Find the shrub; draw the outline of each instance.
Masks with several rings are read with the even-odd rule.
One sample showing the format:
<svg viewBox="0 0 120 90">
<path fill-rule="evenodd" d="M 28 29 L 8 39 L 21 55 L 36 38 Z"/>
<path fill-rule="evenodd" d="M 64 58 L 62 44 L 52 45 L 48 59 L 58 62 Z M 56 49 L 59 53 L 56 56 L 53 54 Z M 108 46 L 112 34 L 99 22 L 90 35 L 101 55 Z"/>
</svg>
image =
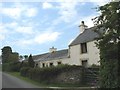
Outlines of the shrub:
<svg viewBox="0 0 120 90">
<path fill-rule="evenodd" d="M 21 62 L 20 66 L 21 68 L 24 67 L 29 67 L 28 62 Z"/>
<path fill-rule="evenodd" d="M 10 66 L 10 71 L 17 72 L 21 71 L 20 70 L 20 62 L 13 62 L 9 64 Z"/>
<path fill-rule="evenodd" d="M 24 77 L 29 76 L 28 73 L 28 71 L 32 68 L 28 67 L 22 67 L 20 70 L 20 75 L 22 76 L 26 76 Z"/>
<path fill-rule="evenodd" d="M 6 63 L 2 64 L 2 71 L 10 71 L 10 67 L 9 63 Z"/>
<path fill-rule="evenodd" d="M 60 73 L 69 71 L 77 67 L 77 66 L 63 65 L 58 65 L 60 66 L 56 66 L 50 67 L 40 68 L 36 67 L 36 68 L 25 67 L 20 70 L 21 71 L 21 75 L 23 76 L 27 76 L 31 79 L 41 82 L 45 82 L 48 83 L 52 81 L 52 79 L 53 79 L 59 75 Z"/>
</svg>

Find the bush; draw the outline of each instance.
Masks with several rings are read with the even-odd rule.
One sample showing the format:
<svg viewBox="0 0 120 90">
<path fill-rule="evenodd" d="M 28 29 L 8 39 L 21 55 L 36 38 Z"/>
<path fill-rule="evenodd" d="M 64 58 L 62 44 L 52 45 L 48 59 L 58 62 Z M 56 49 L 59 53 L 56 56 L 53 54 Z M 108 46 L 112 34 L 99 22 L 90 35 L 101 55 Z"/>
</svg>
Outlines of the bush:
<svg viewBox="0 0 120 90">
<path fill-rule="evenodd" d="M 22 76 L 26 76 L 24 77 L 29 76 L 28 71 L 32 68 L 28 67 L 22 67 L 20 70 L 20 75 Z"/>
<path fill-rule="evenodd" d="M 10 71 L 17 72 L 21 71 L 20 70 L 20 62 L 13 62 L 11 63 L 10 64 Z"/>
<path fill-rule="evenodd" d="M 10 71 L 10 67 L 9 63 L 6 63 L 2 64 L 2 71 Z"/>
<path fill-rule="evenodd" d="M 48 83 L 52 81 L 54 81 L 52 80 L 60 74 L 60 73 L 70 71 L 78 66 L 63 65 L 58 65 L 60 66 L 56 66 L 50 67 L 40 68 L 36 67 L 36 68 L 25 67 L 21 68 L 20 72 L 21 74 L 21 75 L 26 77 L 26 76 L 30 78 L 31 79 L 35 80 L 39 82 L 44 82 Z"/>
<path fill-rule="evenodd" d="M 29 67 L 28 62 L 21 62 L 20 66 L 21 68 L 24 67 Z"/>
<path fill-rule="evenodd" d="M 20 62 L 9 62 L 11 63 L 6 63 L 2 64 L 2 68 L 3 66 L 2 70 L 4 71 L 15 72 L 19 72 L 20 70 Z"/>
</svg>

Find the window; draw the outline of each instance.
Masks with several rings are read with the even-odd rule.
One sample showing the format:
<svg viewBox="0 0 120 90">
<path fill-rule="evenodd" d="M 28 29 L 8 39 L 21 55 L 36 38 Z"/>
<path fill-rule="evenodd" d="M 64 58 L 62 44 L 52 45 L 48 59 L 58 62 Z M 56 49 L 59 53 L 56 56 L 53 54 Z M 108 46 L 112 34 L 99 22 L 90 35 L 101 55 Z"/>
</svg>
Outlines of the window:
<svg viewBox="0 0 120 90">
<path fill-rule="evenodd" d="M 58 62 L 58 65 L 62 64 L 60 63 L 62 62 Z"/>
<path fill-rule="evenodd" d="M 42 63 L 42 66 L 45 67 L 45 63 Z"/>
<path fill-rule="evenodd" d="M 87 44 L 85 43 L 81 43 L 81 53 L 87 53 Z"/>
<path fill-rule="evenodd" d="M 53 63 L 50 63 L 50 67 L 53 66 Z"/>
</svg>

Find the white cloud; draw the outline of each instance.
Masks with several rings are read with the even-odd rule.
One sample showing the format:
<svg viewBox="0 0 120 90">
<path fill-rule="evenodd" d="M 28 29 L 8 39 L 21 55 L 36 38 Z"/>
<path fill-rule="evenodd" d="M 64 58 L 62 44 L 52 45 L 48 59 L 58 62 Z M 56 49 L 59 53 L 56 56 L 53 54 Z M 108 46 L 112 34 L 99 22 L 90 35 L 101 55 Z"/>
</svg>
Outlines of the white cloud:
<svg viewBox="0 0 120 90">
<path fill-rule="evenodd" d="M 4 40 L 7 33 L 8 34 L 9 33 L 4 26 L 4 24 L 0 24 L 0 41 Z"/>
<path fill-rule="evenodd" d="M 34 41 L 31 39 L 32 40 L 28 39 L 24 40 L 26 39 L 24 39 L 22 39 L 17 42 L 18 46 L 19 44 L 23 46 L 25 46 L 29 45 L 34 44 Z"/>
<path fill-rule="evenodd" d="M 37 16 L 36 15 L 38 11 L 37 8 L 31 7 L 27 5 L 23 5 L 20 3 L 13 3 L 13 6 L 8 8 L 9 7 L 2 7 L 2 11 L 1 9 L 2 14 L 9 16 L 9 17 L 14 19 L 18 19 L 24 16 L 31 17 Z"/>
<path fill-rule="evenodd" d="M 27 26 L 29 27 L 25 26 L 20 26 L 18 27 L 17 27 L 15 31 L 23 34 L 33 34 L 34 32 L 33 31 L 33 27 Z"/>
<path fill-rule="evenodd" d="M 42 7 L 44 8 L 42 9 L 46 9 L 53 8 L 53 5 L 47 2 L 44 2 Z"/>
<path fill-rule="evenodd" d="M 60 1 L 59 6 L 57 6 L 58 11 L 59 9 L 58 13 L 60 16 L 56 19 L 53 21 L 53 25 L 57 25 L 62 22 L 64 22 L 68 23 L 73 22 L 76 18 L 78 14 L 77 13 L 76 7 L 78 4 L 78 2 L 61 2 Z"/>
<path fill-rule="evenodd" d="M 3 27 L 8 28 L 16 29 L 18 27 L 18 23 L 16 22 L 10 22 L 12 23 L 7 23 L 3 25 Z"/>
<path fill-rule="evenodd" d="M 100 6 L 104 5 L 109 2 L 111 1 L 109 0 L 87 0 L 90 2 L 94 3 L 95 5 L 99 5 Z"/>
<path fill-rule="evenodd" d="M 58 37 L 60 34 L 59 32 L 46 32 L 48 33 L 44 33 L 35 37 L 34 41 L 35 39 L 35 43 L 36 42 L 40 44 L 53 41 L 56 41 Z"/>
<path fill-rule="evenodd" d="M 60 3 L 60 9 L 59 14 L 60 14 L 62 19 L 66 22 L 72 21 L 70 20 L 72 19 L 77 15 L 76 6 L 78 3 L 76 2 L 62 2 L 64 3 Z"/>
<path fill-rule="evenodd" d="M 4 40 L 5 38 L 5 36 L 0 34 L 0 41 Z"/>
<path fill-rule="evenodd" d="M 18 19 L 21 15 L 22 10 L 19 8 L 3 8 L 2 11 L 2 13 L 6 15 L 16 19 L 17 17 Z"/>
<path fill-rule="evenodd" d="M 36 33 L 32 39 L 31 37 L 28 39 L 23 38 L 25 39 L 21 39 L 14 43 L 18 44 L 16 45 L 26 46 L 38 44 L 42 44 L 56 41 L 61 33 L 57 32 L 53 32 L 47 31 L 43 33 L 36 35 Z M 39 31 L 39 33 L 40 33 L 40 32 Z"/>
<path fill-rule="evenodd" d="M 36 16 L 37 12 L 37 8 L 29 8 L 31 9 L 27 9 L 26 14 L 26 16 L 31 17 Z"/>
</svg>

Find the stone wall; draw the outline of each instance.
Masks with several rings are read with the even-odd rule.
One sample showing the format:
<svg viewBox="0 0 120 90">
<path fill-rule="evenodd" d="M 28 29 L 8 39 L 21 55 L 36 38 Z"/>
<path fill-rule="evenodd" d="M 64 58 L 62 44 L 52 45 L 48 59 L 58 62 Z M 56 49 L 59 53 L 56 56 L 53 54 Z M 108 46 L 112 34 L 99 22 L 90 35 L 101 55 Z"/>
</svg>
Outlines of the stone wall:
<svg viewBox="0 0 120 90">
<path fill-rule="evenodd" d="M 51 80 L 52 82 L 61 83 L 75 84 L 81 84 L 82 82 L 82 76 L 83 78 L 82 73 L 82 69 L 83 71 L 82 67 L 78 66 L 79 67 L 72 68 L 64 71 L 63 69 L 63 72 L 62 72 L 53 79 Z"/>
</svg>

